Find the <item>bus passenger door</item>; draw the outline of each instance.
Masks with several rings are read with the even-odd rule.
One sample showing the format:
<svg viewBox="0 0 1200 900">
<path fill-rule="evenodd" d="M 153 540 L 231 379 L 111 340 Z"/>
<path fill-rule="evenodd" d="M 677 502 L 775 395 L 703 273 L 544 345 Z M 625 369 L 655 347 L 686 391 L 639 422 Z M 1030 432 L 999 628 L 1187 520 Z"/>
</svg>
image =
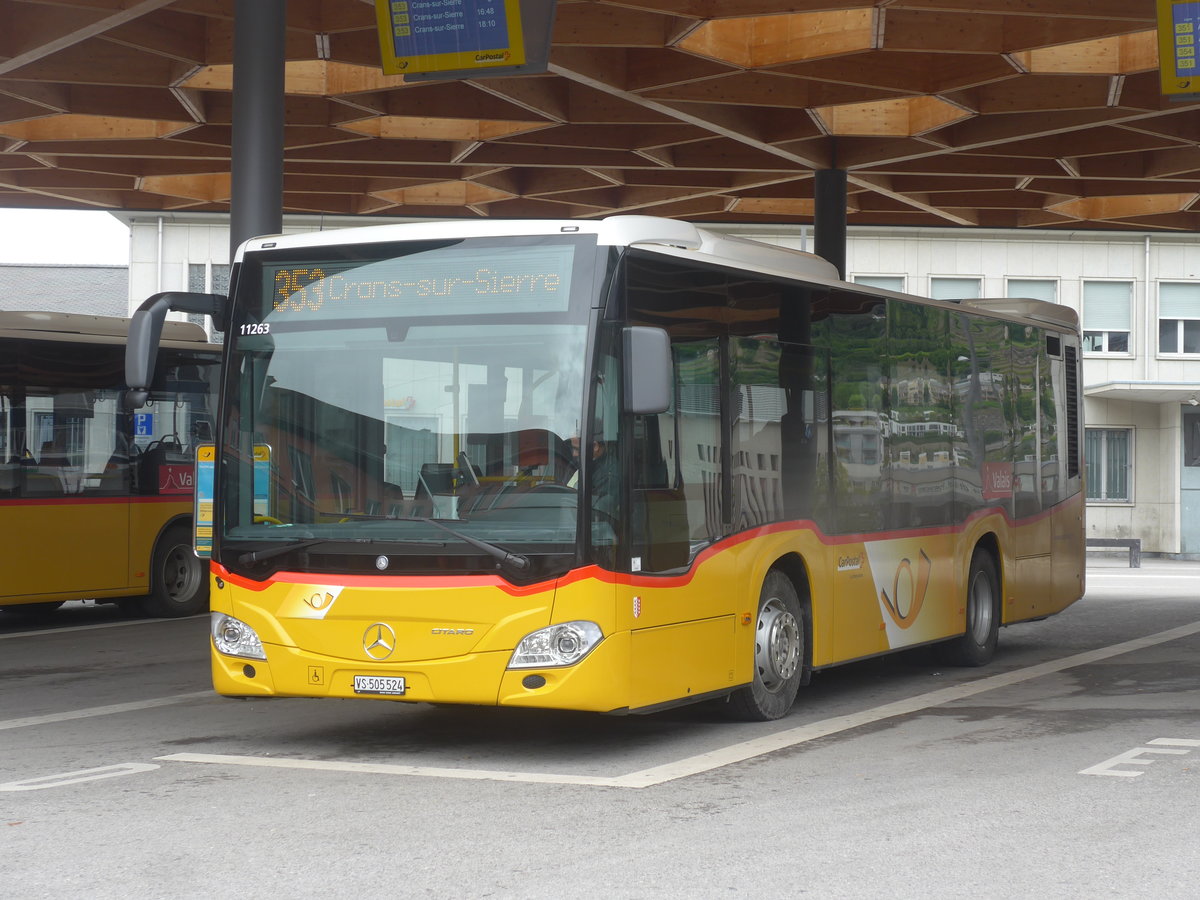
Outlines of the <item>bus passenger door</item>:
<svg viewBox="0 0 1200 900">
<path fill-rule="evenodd" d="M 27 396 L 24 410 L 26 429 L 14 500 L 7 503 L 5 552 L 8 577 L 7 595 L 29 599 L 46 594 L 73 594 L 82 598 L 127 586 L 128 502 L 128 462 L 118 459 L 116 440 L 119 404 L 118 391 L 61 392 Z"/>
<path fill-rule="evenodd" d="M 628 439 L 617 443 L 626 450 L 623 471 L 629 473 L 631 565 L 634 584 L 619 589 L 618 610 L 627 609 L 631 626 L 631 707 L 636 708 L 699 696 L 733 686 L 736 678 L 734 667 L 735 624 L 733 614 L 738 585 L 733 553 L 703 552 L 725 533 L 720 473 L 725 450 L 720 414 L 720 344 L 714 339 L 674 344 L 675 398 L 666 413 L 626 417 L 621 426 L 629 428 Z"/>
</svg>

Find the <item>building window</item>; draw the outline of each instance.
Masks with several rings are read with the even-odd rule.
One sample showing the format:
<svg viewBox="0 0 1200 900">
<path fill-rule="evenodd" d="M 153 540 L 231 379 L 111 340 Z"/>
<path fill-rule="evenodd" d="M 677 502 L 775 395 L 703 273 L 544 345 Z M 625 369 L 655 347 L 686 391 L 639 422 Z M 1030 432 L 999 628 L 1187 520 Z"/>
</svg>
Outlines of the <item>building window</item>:
<svg viewBox="0 0 1200 900">
<path fill-rule="evenodd" d="M 897 292 L 905 292 L 905 276 L 901 275 L 854 275 L 853 279 L 854 283 Z"/>
<path fill-rule="evenodd" d="M 1159 352 L 1166 354 L 1200 354 L 1200 282 L 1164 282 L 1159 284 Z"/>
<path fill-rule="evenodd" d="M 1087 497 L 1088 501 L 1131 502 L 1131 459 L 1132 431 L 1128 429 L 1114 429 L 1086 428 L 1085 448 L 1087 487 Z"/>
<path fill-rule="evenodd" d="M 1189 468 L 1200 467 L 1200 409 L 1184 407 L 1182 413 L 1182 422 L 1184 461 L 1184 466 Z"/>
<path fill-rule="evenodd" d="M 930 276 L 930 298 L 944 300 L 972 299 L 981 297 L 982 279 L 978 278 L 950 277 Z"/>
<path fill-rule="evenodd" d="M 1006 293 L 1008 297 L 1034 299 L 1052 303 L 1058 303 L 1058 283 L 1055 279 L 1008 278 L 1006 288 Z"/>
<path fill-rule="evenodd" d="M 192 292 L 228 294 L 231 265 L 226 264 L 209 263 L 193 263 L 188 265 L 188 290 Z"/>
<path fill-rule="evenodd" d="M 1130 329 L 1133 282 L 1116 282 L 1086 281 L 1083 285 L 1083 309 L 1084 351 L 1097 353 L 1128 354 L 1130 349 Z"/>
<path fill-rule="evenodd" d="M 228 295 L 231 266 L 227 264 L 211 263 L 189 263 L 188 268 L 188 291 L 199 293 L 214 293 Z M 222 342 L 222 336 L 220 332 L 210 329 L 206 316 L 199 314 L 188 314 L 187 321 L 200 325 L 208 332 L 210 342 L 218 343 Z"/>
</svg>

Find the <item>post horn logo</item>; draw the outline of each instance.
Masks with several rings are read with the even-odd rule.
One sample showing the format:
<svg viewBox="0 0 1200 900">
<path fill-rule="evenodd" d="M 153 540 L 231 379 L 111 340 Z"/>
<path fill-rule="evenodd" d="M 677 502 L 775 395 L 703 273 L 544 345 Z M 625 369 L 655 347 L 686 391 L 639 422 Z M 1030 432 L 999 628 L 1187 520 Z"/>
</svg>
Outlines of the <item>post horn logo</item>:
<svg viewBox="0 0 1200 900">
<path fill-rule="evenodd" d="M 916 620 L 928 589 L 931 567 L 931 561 L 924 551 L 920 549 L 916 575 L 914 579 L 912 562 L 904 557 L 897 566 L 891 595 L 885 590 L 881 590 L 880 595 L 881 601 L 895 623 L 902 629 L 910 627 Z"/>
</svg>

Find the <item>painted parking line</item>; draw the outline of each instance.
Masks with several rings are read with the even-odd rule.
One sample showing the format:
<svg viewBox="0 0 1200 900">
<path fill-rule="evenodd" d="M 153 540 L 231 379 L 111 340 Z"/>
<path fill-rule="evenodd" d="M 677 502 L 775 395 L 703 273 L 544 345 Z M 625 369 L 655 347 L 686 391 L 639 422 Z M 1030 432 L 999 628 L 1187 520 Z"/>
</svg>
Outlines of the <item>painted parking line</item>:
<svg viewBox="0 0 1200 900">
<path fill-rule="evenodd" d="M 72 720 L 111 715 L 185 703 L 201 698 L 210 698 L 214 696 L 212 690 L 205 690 L 152 699 L 78 709 L 56 713 L 5 720 L 0 720 L 0 730 L 5 730 L 49 724 Z"/>
<path fill-rule="evenodd" d="M 125 763 L 21 780 L 0 784 L 0 792 L 15 792 L 41 790 L 151 771 L 158 769 L 159 765 L 144 763 Z"/>
<path fill-rule="evenodd" d="M 571 784 L 594 786 L 619 786 L 620 778 L 580 775 L 559 775 L 547 773 L 449 768 L 288 758 L 189 753 L 184 752 L 155 758 L 156 761 L 219 764 L 240 766 L 391 775 L 530 783 Z"/>
<path fill-rule="evenodd" d="M 1194 579 L 1200 572 L 1200 567 L 1184 571 L 1162 572 L 1148 572 L 1142 569 L 1128 570 L 1120 569 L 1088 570 L 1086 576 L 1088 580 L 1096 578 L 1125 578 L 1141 580 L 1149 579 L 1166 580 L 1173 580 Z"/>
<path fill-rule="evenodd" d="M 159 761 L 407 776 L 527 783 L 578 785 L 641 789 L 708 772 L 831 735 L 837 734 L 890 718 L 911 714 L 969 697 L 1200 633 L 1200 621 L 1159 633 L 1059 659 L 918 695 L 852 714 L 825 719 L 680 760 L 620 776 L 558 775 L 549 773 L 448 768 L 326 760 L 187 753 L 156 757 Z"/>
</svg>

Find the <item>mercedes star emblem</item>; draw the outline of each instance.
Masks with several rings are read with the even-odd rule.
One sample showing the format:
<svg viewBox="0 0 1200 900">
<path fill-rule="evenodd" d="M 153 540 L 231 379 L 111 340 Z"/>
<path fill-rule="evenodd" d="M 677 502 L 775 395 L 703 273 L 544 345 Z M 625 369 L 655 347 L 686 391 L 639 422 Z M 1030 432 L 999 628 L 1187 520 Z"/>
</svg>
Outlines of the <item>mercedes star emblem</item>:
<svg viewBox="0 0 1200 900">
<path fill-rule="evenodd" d="M 388 658 L 394 650 L 396 645 L 395 631 L 385 623 L 374 623 L 368 627 L 364 634 L 363 641 L 363 647 L 367 656 L 375 660 L 383 660 Z"/>
</svg>

